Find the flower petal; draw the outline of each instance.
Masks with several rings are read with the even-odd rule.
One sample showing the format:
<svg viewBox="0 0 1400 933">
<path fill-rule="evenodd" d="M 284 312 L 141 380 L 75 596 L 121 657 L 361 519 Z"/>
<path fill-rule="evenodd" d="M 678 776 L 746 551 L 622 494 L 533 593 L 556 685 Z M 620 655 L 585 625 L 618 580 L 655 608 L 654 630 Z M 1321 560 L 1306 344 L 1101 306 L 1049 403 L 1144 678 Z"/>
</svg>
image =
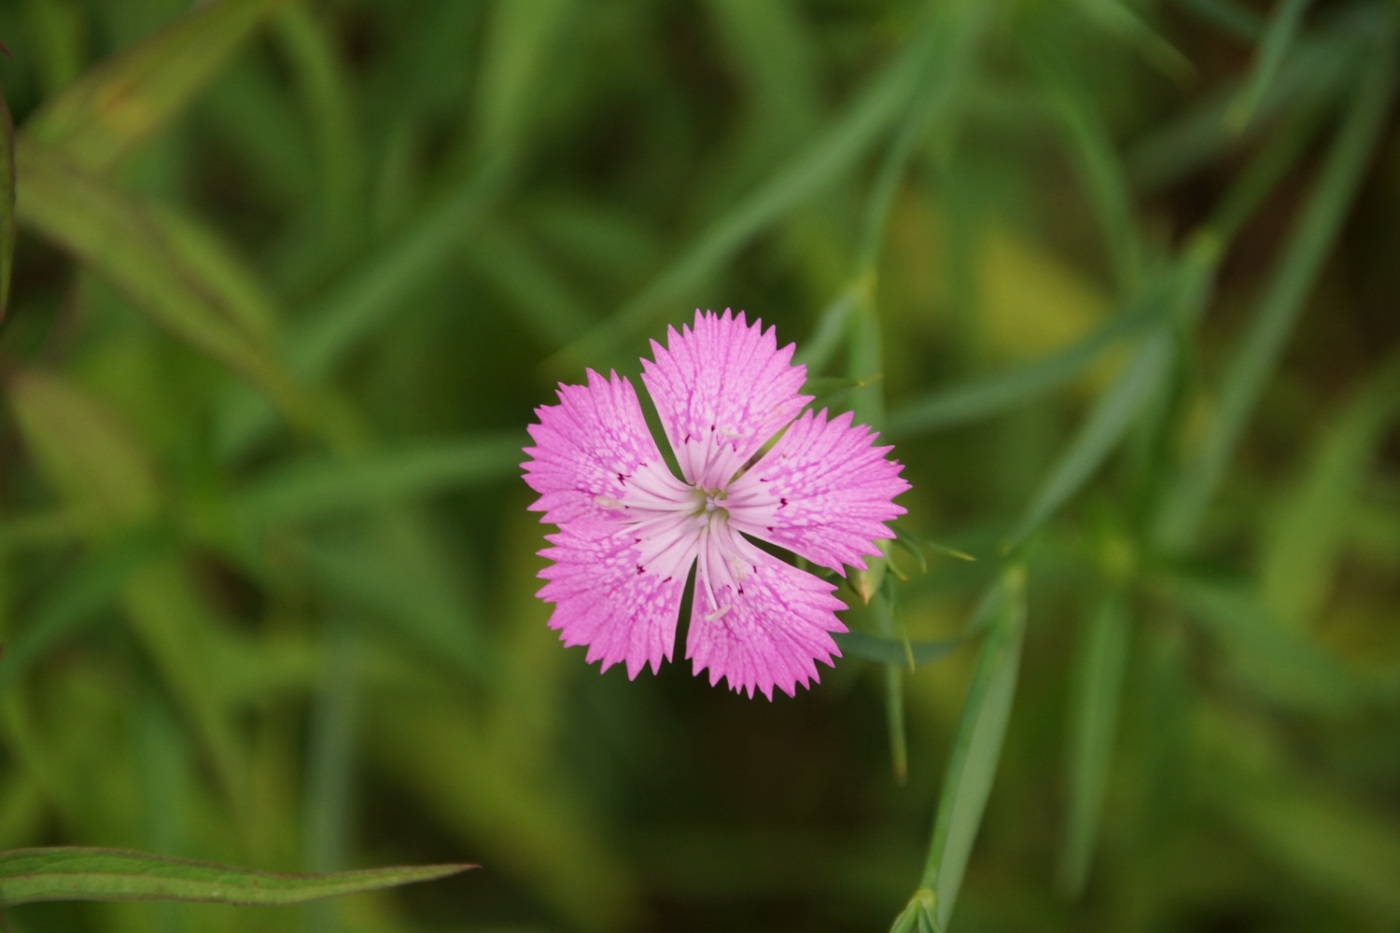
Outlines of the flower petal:
<svg viewBox="0 0 1400 933">
<path fill-rule="evenodd" d="M 685 479 L 703 488 L 716 489 L 724 485 L 750 456 L 794 419 L 812 397 L 799 394 L 806 375 L 805 367 L 792 365 L 793 344 L 778 350 L 774 328 L 763 331 L 759 320 L 747 326 L 743 312 L 736 317 L 727 309 L 723 316 L 697 311 L 693 327 L 668 328 L 666 347 L 651 341 L 655 362 L 643 360 L 643 381 L 653 400 Z"/>
<path fill-rule="evenodd" d="M 701 544 L 686 652 L 697 674 L 708 668 L 712 685 L 724 677 L 735 692 L 746 691 L 751 697 L 756 689 L 771 700 L 774 686 L 791 696 L 799 686 L 819 679 L 815 661 L 830 664 L 840 652 L 830 633 L 847 631 L 834 613 L 845 605 L 832 595 L 835 586 L 766 553 L 721 524 Z"/>
<path fill-rule="evenodd" d="M 635 528 L 614 523 L 572 522 L 547 538 L 553 546 L 540 551 L 540 555 L 554 562 L 538 575 L 548 581 L 537 596 L 556 605 L 548 624 L 560 632 L 565 646 L 588 645 L 587 662 L 601 661 L 604 672 L 614 663 L 625 662 L 629 678 L 634 678 L 647 663 L 655 674 L 663 659 L 671 659 L 683 590 L 694 555 L 694 538 L 690 539 L 691 558 L 672 562 L 681 572 L 664 575 L 644 568 Z"/>
<path fill-rule="evenodd" d="M 876 436 L 866 425 L 852 426 L 849 411 L 829 421 L 825 410 L 818 414 L 806 412 L 753 467 L 731 485 L 726 503 L 732 528 L 787 549 L 812 562 L 842 572 L 843 564 L 864 570 L 863 555 L 879 555 L 874 541 L 894 537 L 884 524 L 906 511 L 891 500 L 910 487 L 899 475 L 903 465 L 884 456 L 893 448 L 872 446 Z"/>
<path fill-rule="evenodd" d="M 587 387 L 561 384 L 558 390 L 559 403 L 535 409 L 539 422 L 528 428 L 535 445 L 523 451 L 532 458 L 522 465 L 527 483 L 541 496 L 530 508 L 545 513 L 541 521 L 562 526 L 571 521 L 595 521 L 617 516 L 617 503 L 628 495 L 627 481 L 636 472 L 665 463 L 647 425 L 632 384 L 614 372 L 608 379 L 589 369 Z"/>
</svg>

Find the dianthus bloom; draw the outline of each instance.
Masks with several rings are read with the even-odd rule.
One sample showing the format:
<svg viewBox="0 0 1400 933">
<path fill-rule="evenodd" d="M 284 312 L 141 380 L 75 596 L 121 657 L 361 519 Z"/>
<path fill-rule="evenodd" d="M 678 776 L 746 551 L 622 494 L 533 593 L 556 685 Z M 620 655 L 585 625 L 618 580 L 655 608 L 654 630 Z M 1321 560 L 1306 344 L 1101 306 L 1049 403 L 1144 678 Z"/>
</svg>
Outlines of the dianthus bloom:
<svg viewBox="0 0 1400 933">
<path fill-rule="evenodd" d="M 874 541 L 894 536 L 885 524 L 905 511 L 891 500 L 909 487 L 869 427 L 852 425 L 851 415 L 803 412 L 812 397 L 800 394 L 806 367 L 791 364 L 793 345 L 777 349 L 775 331 L 726 312 L 722 316 L 697 311 L 693 328 L 668 329 L 666 347 L 652 341 L 654 361 L 643 360 L 643 378 L 679 467 L 679 477 L 666 465 L 629 380 L 587 371 L 587 386 L 559 385 L 558 404 L 537 408 L 524 479 L 541 497 L 530 507 L 559 528 L 540 555 L 552 561 L 539 575 L 548 582 L 537 595 L 555 606 L 549 624 L 568 646 L 588 645 L 587 661 L 601 660 L 603 669 L 623 661 L 631 678 L 671 657 L 683 593 L 693 566 L 695 579 L 686 650 L 696 673 L 708 669 L 712 686 L 724 677 L 734 691 L 761 692 L 771 700 L 774 686 L 787 693 L 818 678 L 816 660 L 830 665 L 840 653 L 831 633 L 847 630 L 834 613 L 845 605 L 833 595 L 836 586 L 770 554 L 748 539 L 763 541 L 844 575 L 844 566 L 865 569 L 863 557 L 880 555 Z"/>
</svg>

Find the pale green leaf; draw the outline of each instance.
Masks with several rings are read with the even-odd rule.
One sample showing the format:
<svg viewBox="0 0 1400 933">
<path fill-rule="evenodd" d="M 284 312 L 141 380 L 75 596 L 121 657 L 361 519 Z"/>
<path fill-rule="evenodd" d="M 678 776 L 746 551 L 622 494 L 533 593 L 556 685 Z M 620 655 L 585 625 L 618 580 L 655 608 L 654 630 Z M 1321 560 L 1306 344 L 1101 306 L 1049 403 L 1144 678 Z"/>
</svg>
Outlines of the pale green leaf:
<svg viewBox="0 0 1400 933">
<path fill-rule="evenodd" d="M 125 155 L 170 122 L 221 69 L 259 23 L 284 0 L 224 0 L 208 3 L 91 71 L 50 101 L 24 124 L 23 140 L 42 143 L 44 150 L 60 156 L 80 168 L 101 175 Z"/>
<path fill-rule="evenodd" d="M 193 222 L 136 201 L 52 151 L 22 141 L 18 151 L 18 164 L 23 183 L 19 191 L 18 214 L 22 221 L 56 243 L 109 282 L 169 332 L 229 366 L 272 397 L 288 414 L 302 415 L 305 405 L 269 334 L 271 313 L 253 281 L 208 231 L 198 231 Z"/>
<path fill-rule="evenodd" d="M 285 905 L 439 879 L 477 867 L 469 864 L 452 864 L 380 868 L 329 874 L 278 874 L 212 863 L 180 860 L 137 852 L 94 848 L 15 849 L 0 855 L 0 903 L 9 906 L 42 901 L 75 900 L 171 900 L 213 902 L 240 905 Z"/>
<path fill-rule="evenodd" d="M 996 586 L 997 617 L 981 649 L 950 755 L 921 886 L 934 891 L 937 926 L 945 929 L 956 901 L 996 772 L 1017 683 L 1025 617 L 1024 568 L 1009 568 Z"/>
</svg>

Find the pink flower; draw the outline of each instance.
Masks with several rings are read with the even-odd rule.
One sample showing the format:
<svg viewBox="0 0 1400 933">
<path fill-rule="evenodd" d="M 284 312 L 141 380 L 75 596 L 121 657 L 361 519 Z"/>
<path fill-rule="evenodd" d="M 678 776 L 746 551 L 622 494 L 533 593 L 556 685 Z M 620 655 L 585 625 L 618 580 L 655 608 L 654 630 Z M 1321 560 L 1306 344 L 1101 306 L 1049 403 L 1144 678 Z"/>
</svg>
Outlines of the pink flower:
<svg viewBox="0 0 1400 933">
<path fill-rule="evenodd" d="M 686 651 L 697 673 L 708 668 L 712 685 L 723 676 L 733 690 L 794 693 L 795 686 L 819 679 L 815 661 L 830 664 L 840 653 L 830 633 L 846 631 L 834 611 L 843 607 L 832 584 L 771 555 L 749 539 L 766 542 L 842 574 L 845 565 L 864 570 L 864 556 L 878 556 L 875 540 L 894 537 L 885 524 L 905 511 L 891 500 L 909 487 L 868 427 L 851 425 L 851 415 L 803 412 L 811 397 L 800 394 L 806 367 L 791 364 L 793 345 L 778 350 L 774 330 L 726 313 L 697 312 L 693 328 L 668 329 L 666 347 L 652 341 L 654 361 L 643 360 L 643 380 L 655 406 L 681 475 L 670 470 L 648 427 L 631 382 L 612 373 L 607 379 L 589 369 L 586 386 L 559 385 L 559 404 L 537 408 L 524 479 L 541 497 L 530 507 L 559 528 L 541 554 L 553 562 L 539 574 L 547 582 L 537 595 L 555 606 L 549 623 L 567 645 L 588 645 L 587 661 L 625 662 L 630 677 L 671 657 L 682 597 L 693 566 L 695 579 Z"/>
</svg>

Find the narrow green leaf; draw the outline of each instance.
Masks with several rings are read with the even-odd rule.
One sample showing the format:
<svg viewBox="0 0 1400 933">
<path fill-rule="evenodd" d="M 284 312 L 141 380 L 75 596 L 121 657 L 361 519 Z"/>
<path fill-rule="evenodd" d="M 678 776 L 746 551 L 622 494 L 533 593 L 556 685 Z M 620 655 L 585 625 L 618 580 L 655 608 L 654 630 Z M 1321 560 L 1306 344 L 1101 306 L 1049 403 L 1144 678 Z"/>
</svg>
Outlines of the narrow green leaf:
<svg viewBox="0 0 1400 933">
<path fill-rule="evenodd" d="M 99 619 L 103 611 L 118 604 L 119 597 L 140 567 L 147 563 L 158 550 L 157 542 L 148 535 L 138 535 L 116 541 L 80 561 L 70 574 L 65 585 L 47 591 L 29 611 L 24 625 L 4 648 L 3 664 L 0 664 L 0 697 L 40 660 L 87 624 Z"/>
<path fill-rule="evenodd" d="M 462 593 L 465 580 L 470 580 L 470 573 L 454 565 L 419 521 L 400 510 L 385 514 L 352 533 L 338 535 L 335 543 L 308 547 L 303 557 L 309 579 L 333 600 L 384 622 L 384 630 L 408 644 L 414 654 L 459 676 L 486 683 L 499 692 L 509 687 L 497 662 L 497 647 L 482 636 L 475 601 Z"/>
<path fill-rule="evenodd" d="M 1360 87 L 1349 101 L 1349 109 L 1303 210 L 1268 283 L 1267 289 L 1222 387 L 1218 411 L 1199 452 L 1168 496 L 1156 532 L 1158 540 L 1169 548 L 1181 548 L 1195 536 L 1258 399 L 1273 370 L 1349 210 L 1379 134 L 1394 91 L 1395 60 L 1389 38 L 1395 34 L 1394 16 L 1384 18 L 1377 35 L 1371 36 Z"/>
<path fill-rule="evenodd" d="M 883 672 L 885 680 L 885 701 L 887 730 L 891 756 L 892 774 L 897 784 L 902 785 L 906 782 L 908 766 L 907 737 L 905 717 L 904 666 L 897 664 L 888 664 Z M 891 641 L 896 627 L 891 590 L 881 586 L 873 595 L 871 606 L 879 631 L 886 641 Z M 912 654 L 907 654 L 908 640 L 906 635 L 901 641 L 906 648 L 906 662 L 911 669 L 914 665 Z"/>
<path fill-rule="evenodd" d="M 212 863 L 180 860 L 137 852 L 92 848 L 15 849 L 0 855 L 0 903 L 9 906 L 35 902 L 65 900 L 168 900 L 213 902 L 240 905 L 285 905 L 439 879 L 477 867 L 469 864 L 392 867 L 327 874 L 278 874 Z"/>
<path fill-rule="evenodd" d="M 1254 64 L 1244 91 L 1231 109 L 1230 120 L 1235 127 L 1242 127 L 1249 122 L 1276 75 L 1285 56 L 1292 46 L 1300 24 L 1311 0 L 1280 0 L 1276 7 L 1259 44 Z"/>
<path fill-rule="evenodd" d="M 539 115 L 539 91 L 552 76 L 552 67 L 557 56 L 556 48 L 574 11 L 574 0 L 535 0 L 529 3 L 500 3 L 491 8 L 483 46 L 477 105 L 473 112 L 477 116 L 476 138 L 484 152 L 514 152 L 528 133 L 530 122 Z"/>
<path fill-rule="evenodd" d="M 1388 361 L 1371 374 L 1349 403 L 1334 417 L 1324 420 L 1307 465 L 1292 491 L 1279 496 L 1279 507 L 1265 537 L 1260 576 L 1261 601 L 1291 629 L 1302 630 L 1321 613 L 1336 575 L 1344 541 L 1370 465 L 1389 425 L 1393 423 L 1400 404 L 1400 353 L 1392 353 Z"/>
<path fill-rule="evenodd" d="M 1301 705 L 1308 711 L 1341 714 L 1354 710 L 1365 698 L 1364 686 L 1343 665 L 1300 634 L 1285 626 L 1245 590 L 1179 573 L 1171 582 L 1170 592 L 1195 621 L 1202 625 L 1226 651 L 1242 675 L 1257 689 L 1277 701 Z"/>
<path fill-rule="evenodd" d="M 432 205 L 409 226 L 370 250 L 343 280 L 331 288 L 327 298 L 308 310 L 303 323 L 293 329 L 287 341 L 291 366 L 300 377 L 313 382 L 323 380 L 345 355 L 379 327 L 387 316 L 402 308 L 401 299 L 455 255 L 508 188 L 512 165 L 499 159 L 485 163 L 461 185 L 432 199 Z M 255 443 L 272 424 L 271 413 L 259 398 L 236 393 L 230 396 L 221 416 L 217 440 L 222 454 L 239 454 Z"/>
<path fill-rule="evenodd" d="M 361 510 L 374 505 L 420 497 L 451 488 L 498 480 L 518 473 L 524 439 L 513 436 L 471 439 L 414 448 L 402 448 L 356 460 L 312 459 L 294 461 L 263 478 L 242 494 L 234 510 L 240 519 L 253 528 L 268 522 L 299 520 L 347 510 Z"/>
<path fill-rule="evenodd" d="M 935 893 L 936 925 L 945 930 L 957 898 L 996 771 L 1015 692 L 1024 633 L 1025 611 L 1024 595 L 1025 569 L 1019 566 L 1009 568 L 997 584 L 999 612 L 979 656 L 949 760 L 921 885 Z"/>
<path fill-rule="evenodd" d="M 900 125 L 877 171 L 865 208 L 854 279 L 870 283 L 861 293 L 868 297 L 867 306 L 873 307 L 875 273 L 889 215 L 910 161 L 933 126 L 951 114 L 974 61 L 979 38 L 988 20 L 990 8 L 983 4 L 970 4 L 961 10 L 951 5 L 945 9 L 956 17 L 940 26 L 942 44 L 930 54 Z"/>
<path fill-rule="evenodd" d="M 346 63 L 342 63 L 338 32 L 304 4 L 288 5 L 275 19 L 273 34 L 285 52 L 287 64 L 304 104 L 300 112 L 307 123 L 315 157 L 313 176 L 318 193 L 319 227 L 310 248 L 330 266 L 346 261 L 353 246 L 362 239 L 368 211 L 364 194 L 368 152 L 357 126 L 356 97 Z"/>
<path fill-rule="evenodd" d="M 1126 163 L 1136 191 L 1143 193 L 1161 190 L 1235 151 L 1265 131 L 1271 119 L 1297 116 L 1342 94 L 1355 66 L 1349 51 L 1355 47 L 1355 30 L 1338 29 L 1302 42 L 1301 38 L 1256 106 L 1254 119 L 1242 129 L 1234 128 L 1228 117 L 1241 92 L 1237 83 L 1205 96 L 1201 102 L 1153 130 L 1129 151 Z"/>
<path fill-rule="evenodd" d="M 1136 415 L 1165 377 L 1174 354 L 1173 337 L 1162 328 L 1147 336 L 1138 351 L 1099 400 L 1073 440 L 1057 462 L 1008 538 L 1006 548 L 1012 548 L 1023 541 L 1077 492 L 1095 473 L 1126 433 Z"/>
<path fill-rule="evenodd" d="M 21 370 L 10 375 L 5 396 L 39 472 L 70 504 L 89 534 L 101 537 L 131 529 L 154 518 L 159 506 L 159 486 L 149 454 L 129 433 L 110 410 L 61 377 L 39 370 Z"/>
<path fill-rule="evenodd" d="M 1359 805 L 1353 792 L 1344 794 L 1330 787 L 1286 777 L 1293 769 L 1281 768 L 1268 779 L 1222 781 L 1215 794 L 1219 818 L 1244 829 L 1260 855 L 1289 872 L 1301 884 L 1386 918 L 1381 927 L 1400 922 L 1400 887 L 1395 884 L 1395 867 L 1400 864 L 1400 828 L 1392 814 Z"/>
<path fill-rule="evenodd" d="M 1137 290 L 1142 269 L 1142 245 L 1134 212 L 1134 198 L 1125 168 L 1099 110 L 1101 106 L 1096 96 L 1083 86 L 1063 60 L 1064 52 L 1033 31 L 1028 38 L 1032 61 L 1041 86 L 1058 120 L 1104 239 L 1120 294 L 1133 294 Z"/>
<path fill-rule="evenodd" d="M 353 792 L 357 782 L 356 758 L 359 741 L 362 637 L 356 621 L 347 617 L 348 608 L 332 608 L 322 636 L 326 648 L 320 681 L 309 714 L 305 789 L 303 795 L 303 869 L 320 873 L 344 868 L 351 845 L 350 828 L 354 825 Z M 325 905 L 307 909 L 308 933 L 335 930 L 335 919 Z"/>
<path fill-rule="evenodd" d="M 1066 828 L 1060 855 L 1059 880 L 1067 895 L 1078 896 L 1086 881 L 1109 774 L 1128 651 L 1128 623 L 1126 598 L 1121 591 L 1113 590 L 1104 594 L 1083 629 L 1072 675 L 1066 766 L 1069 793 Z"/>
<path fill-rule="evenodd" d="M 301 418 L 305 405 L 266 331 L 271 317 L 264 300 L 256 296 L 254 282 L 218 244 L 211 233 L 195 234 L 192 222 L 172 220 L 173 214 L 133 201 L 98 178 L 66 162 L 56 154 L 23 141 L 18 150 L 18 164 L 23 183 L 19 190 L 18 212 L 20 219 L 65 249 L 112 284 L 168 331 L 234 369 L 280 404 L 285 412 Z"/>
<path fill-rule="evenodd" d="M 843 656 L 857 658 L 897 668 L 906 668 L 938 661 L 960 648 L 967 640 L 966 636 L 931 642 L 900 640 L 857 632 L 846 632 L 833 635 Z"/>
<path fill-rule="evenodd" d="M 892 437 L 908 437 L 996 415 L 1063 385 L 1077 377 L 1106 351 L 1120 341 L 1136 333 L 1163 313 L 1160 296 L 1145 296 L 1108 320 L 1088 336 L 1063 350 L 1010 369 L 941 389 L 898 407 L 890 414 L 885 433 Z"/>
<path fill-rule="evenodd" d="M 502 293 L 519 313 L 519 318 L 545 346 L 555 347 L 582 334 L 595 324 L 595 316 L 587 307 L 585 301 L 560 273 L 557 253 L 534 246 L 510 218 L 496 216 L 482 234 L 479 247 L 468 251 L 465 259 L 473 264 L 474 271 Z"/>
<path fill-rule="evenodd" d="M 1136 50 L 1165 75 L 1184 82 L 1195 75 L 1195 64 L 1178 50 L 1157 30 L 1143 18 L 1136 5 L 1120 0 L 1076 0 L 1075 5 L 1088 19 Z"/>
<path fill-rule="evenodd" d="M 103 403 L 55 376 L 31 370 L 11 375 L 7 397 L 26 443 L 41 474 L 84 519 L 87 534 L 105 543 L 149 526 L 158 516 L 162 505 L 160 481 L 150 454 Z M 205 743 L 231 799 L 238 800 L 242 757 L 222 686 L 220 658 L 214 650 L 217 629 L 202 596 L 189 581 L 182 565 L 171 556 L 135 567 L 122 594 L 127 617 Z"/>
<path fill-rule="evenodd" d="M 564 349 L 547 363 L 553 369 L 595 364 L 664 310 L 668 311 L 757 233 L 818 192 L 855 165 L 892 121 L 903 113 L 933 51 L 952 34 L 972 43 L 980 35 L 974 30 L 952 29 L 941 17 L 931 16 L 890 65 L 873 79 L 852 105 L 796 156 L 777 167 L 766 180 L 694 238 L 677 259 L 597 329 Z M 976 5 L 970 5 L 960 13 L 969 19 L 981 17 Z M 955 50 L 947 49 L 940 57 L 956 60 Z"/>
<path fill-rule="evenodd" d="M 42 149 L 84 170 L 100 175 L 179 114 L 197 92 L 218 73 L 255 27 L 284 0 L 222 0 L 205 5 L 89 72 L 32 116 L 24 125 L 23 140 L 43 144 Z"/>
<path fill-rule="evenodd" d="M 16 232 L 15 213 L 15 135 L 11 117 L 4 95 L 0 92 L 0 322 L 3 322 L 8 304 Z"/>
</svg>

